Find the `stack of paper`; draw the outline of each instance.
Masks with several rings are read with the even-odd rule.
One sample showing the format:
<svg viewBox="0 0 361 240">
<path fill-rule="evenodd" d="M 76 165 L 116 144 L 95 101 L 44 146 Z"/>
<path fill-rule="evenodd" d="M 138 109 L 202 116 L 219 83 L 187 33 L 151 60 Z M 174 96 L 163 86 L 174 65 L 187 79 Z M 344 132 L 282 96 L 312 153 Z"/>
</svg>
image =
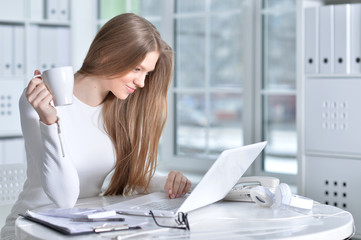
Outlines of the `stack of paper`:
<svg viewBox="0 0 361 240">
<path fill-rule="evenodd" d="M 75 235 L 98 232 L 104 232 L 135 229 L 140 229 L 140 226 L 146 224 L 147 222 L 140 218 L 136 219 L 127 219 L 121 218 L 113 211 L 108 211 L 101 209 L 88 209 L 74 208 L 72 209 L 54 209 L 36 213 L 31 211 L 27 211 L 26 214 L 20 215 L 25 218 L 34 222 L 36 222 L 67 235 Z"/>
</svg>

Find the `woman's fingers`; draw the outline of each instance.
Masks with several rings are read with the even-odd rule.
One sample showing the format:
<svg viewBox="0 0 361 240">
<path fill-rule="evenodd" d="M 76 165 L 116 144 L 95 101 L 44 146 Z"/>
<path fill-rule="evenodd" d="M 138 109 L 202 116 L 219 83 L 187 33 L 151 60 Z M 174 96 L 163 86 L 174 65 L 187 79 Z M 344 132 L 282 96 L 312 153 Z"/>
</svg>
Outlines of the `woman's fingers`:
<svg viewBox="0 0 361 240">
<path fill-rule="evenodd" d="M 35 77 L 31 79 L 26 90 L 25 94 L 29 103 L 32 105 L 38 114 L 41 122 L 49 125 L 55 123 L 57 120 L 57 113 L 55 108 L 51 104 L 52 99 L 53 99 L 52 95 L 39 77 Z M 40 70 L 34 71 L 34 75 L 40 75 Z"/>
<path fill-rule="evenodd" d="M 27 98 L 28 98 L 29 101 L 29 97 L 30 95 L 41 83 L 42 85 L 42 80 L 38 78 L 34 78 L 31 80 L 30 81 L 28 85 L 25 93 Z"/>
<path fill-rule="evenodd" d="M 44 85 L 39 85 L 33 92 L 29 97 L 29 101 L 34 107 L 35 108 L 39 108 L 43 109 L 43 107 L 40 107 L 40 104 L 43 102 L 45 102 L 45 98 L 49 97 L 50 95 L 50 101 L 46 104 L 49 104 L 52 98 L 51 94 L 50 93 L 46 88 Z"/>
<path fill-rule="evenodd" d="M 47 92 L 48 92 L 47 87 L 46 89 L 45 85 L 41 82 L 34 87 L 29 84 L 29 88 L 32 87 L 29 90 L 27 97 L 28 101 L 32 104 L 36 102 L 43 100 L 38 98 L 42 96 Z M 32 105 L 35 107 L 37 106 Z M 36 82 L 35 80 L 34 82 Z"/>
<path fill-rule="evenodd" d="M 165 186 L 165 190 L 166 190 L 170 198 L 176 198 L 182 196 L 187 193 L 190 189 L 191 185 L 191 182 L 180 172 L 175 171 L 171 171 L 168 175 L 168 178 Z"/>
</svg>

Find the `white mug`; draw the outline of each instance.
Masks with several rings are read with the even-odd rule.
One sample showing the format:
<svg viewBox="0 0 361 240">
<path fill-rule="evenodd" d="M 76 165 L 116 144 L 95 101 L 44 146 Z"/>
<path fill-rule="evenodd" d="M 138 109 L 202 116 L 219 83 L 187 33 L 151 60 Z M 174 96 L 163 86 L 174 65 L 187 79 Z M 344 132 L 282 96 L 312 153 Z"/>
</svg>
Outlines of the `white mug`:
<svg viewBox="0 0 361 240">
<path fill-rule="evenodd" d="M 42 77 L 43 82 L 47 87 L 53 96 L 54 106 L 62 106 L 69 105 L 73 103 L 73 97 L 74 79 L 73 66 L 65 66 L 63 67 L 59 67 L 50 69 L 45 71 L 40 75 L 33 76 L 35 77 Z"/>
</svg>

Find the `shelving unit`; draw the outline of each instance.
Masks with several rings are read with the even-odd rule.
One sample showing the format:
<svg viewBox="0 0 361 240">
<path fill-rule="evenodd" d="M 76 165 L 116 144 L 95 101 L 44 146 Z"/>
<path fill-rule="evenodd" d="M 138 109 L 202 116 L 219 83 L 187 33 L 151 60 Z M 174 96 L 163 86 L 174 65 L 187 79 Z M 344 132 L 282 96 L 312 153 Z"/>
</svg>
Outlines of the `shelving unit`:
<svg viewBox="0 0 361 240">
<path fill-rule="evenodd" d="M 361 38 L 361 21 L 352 20 L 351 9 L 361 3 L 359 0 L 355 1 L 298 0 L 298 28 L 297 32 L 300 40 L 297 45 L 298 67 L 297 71 L 298 81 L 298 100 L 297 104 L 298 114 L 298 126 L 299 192 L 321 203 L 335 206 L 351 212 L 354 218 L 356 227 L 356 237 L 361 237 L 361 214 L 359 210 L 359 199 L 361 195 L 359 190 L 361 162 L 361 152 L 358 138 L 361 131 L 361 114 L 359 109 L 361 81 L 361 65 L 354 54 L 361 54 L 359 45 L 351 45 L 353 38 Z M 338 12 L 342 8 L 346 9 L 343 16 L 339 17 L 340 12 L 336 13 L 336 7 Z M 349 67 L 342 66 L 343 73 L 339 73 L 341 65 L 348 61 Z M 315 19 L 315 24 L 305 23 L 311 19 Z M 353 30 L 352 24 L 358 24 L 357 31 Z M 342 37 L 344 37 L 345 45 L 340 43 Z M 338 53 L 345 51 L 342 59 Z M 329 11 L 327 16 L 324 12 L 320 14 L 321 11 Z M 325 48 L 328 57 L 323 55 Z M 314 54 L 314 58 L 310 57 L 310 52 Z M 325 20 L 325 16 L 331 18 Z M 315 32 L 315 36 L 309 32 Z M 329 33 L 329 36 L 322 36 Z M 325 21 L 328 26 L 324 26 Z"/>
<path fill-rule="evenodd" d="M 0 206 L 10 205 L 16 200 L 26 177 L 26 169 L 25 152 L 20 123 L 20 117 L 18 107 L 19 98 L 31 77 L 32 79 L 34 69 L 44 70 L 54 67 L 72 64 L 71 57 L 71 37 L 70 0 L 11 0 L 13 1 L 0 0 L 0 109 Z"/>
</svg>

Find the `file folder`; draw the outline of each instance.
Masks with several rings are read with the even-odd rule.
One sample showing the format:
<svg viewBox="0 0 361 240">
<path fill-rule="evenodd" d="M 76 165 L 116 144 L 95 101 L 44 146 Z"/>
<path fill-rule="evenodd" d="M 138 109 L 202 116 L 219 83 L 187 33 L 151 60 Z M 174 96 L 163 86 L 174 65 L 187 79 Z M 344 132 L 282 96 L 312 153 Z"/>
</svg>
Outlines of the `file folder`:
<svg viewBox="0 0 361 240">
<path fill-rule="evenodd" d="M 351 73 L 357 74 L 361 74 L 361 4 L 352 4 L 351 7 L 351 50 L 350 48 L 351 54 L 351 60 L 350 58 L 351 66 Z"/>
<path fill-rule="evenodd" d="M 59 1 L 58 4 L 58 19 L 61 20 L 65 20 L 63 21 L 69 20 L 69 1 L 67 0 L 57 0 Z"/>
<path fill-rule="evenodd" d="M 350 73 L 350 4 L 341 4 L 339 5 L 334 5 L 334 73 L 342 74 L 346 74 Z"/>
<path fill-rule="evenodd" d="M 24 6 L 24 2 L 26 1 L 20 0 L 0 0 L 0 16 L 2 20 L 7 19 L 11 20 L 15 20 L 24 19 L 25 17 L 24 10 L 25 10 Z"/>
<path fill-rule="evenodd" d="M 30 24 L 27 38 L 28 40 L 29 46 L 27 49 L 27 63 L 28 61 L 27 68 L 27 73 L 31 74 L 32 75 L 28 77 L 34 76 L 32 74 L 33 74 L 36 69 L 40 69 L 40 64 L 39 51 L 40 47 L 39 46 L 40 42 L 39 41 L 40 35 L 39 26 L 37 25 L 31 25 Z"/>
<path fill-rule="evenodd" d="M 305 39 L 305 54 L 304 63 L 305 73 L 308 74 L 314 74 L 318 73 L 319 69 L 318 62 L 319 64 L 318 55 L 318 41 L 319 43 L 318 34 L 319 36 L 318 29 L 318 14 L 318 8 L 312 7 L 308 7 L 310 8 L 305 8 L 304 12 L 305 18 L 305 35 L 304 33 Z"/>
<path fill-rule="evenodd" d="M 56 34 L 57 28 L 51 27 L 40 27 L 39 32 L 39 56 L 40 64 L 41 71 L 56 67 L 56 51 L 57 43 Z"/>
<path fill-rule="evenodd" d="M 321 6 L 319 9 L 319 47 L 320 51 L 319 58 L 319 72 L 322 74 L 329 74 L 333 73 L 334 41 L 334 5 L 327 5 L 325 6 Z"/>
<path fill-rule="evenodd" d="M 13 27 L 10 25 L 3 25 L 1 26 L 0 27 L 0 36 L 2 39 L 2 43 L 0 46 L 1 50 L 0 54 L 1 62 L 0 60 L 1 65 L 0 65 L 2 76 L 12 76 L 13 74 Z"/>
<path fill-rule="evenodd" d="M 44 7 L 43 0 L 30 0 L 30 7 L 29 12 L 31 21 L 32 20 L 43 20 L 44 18 Z"/>
<path fill-rule="evenodd" d="M 14 75 L 17 76 L 23 76 L 24 74 L 24 49 L 25 51 L 24 42 L 24 27 L 22 26 L 14 26 L 14 64 L 13 62 L 14 70 Z"/>
<path fill-rule="evenodd" d="M 4 34 L 3 32 L 3 28 L 0 24 L 0 76 L 3 76 L 3 72 L 4 58 L 3 50 L 4 42 L 5 42 L 3 34 Z"/>
<path fill-rule="evenodd" d="M 45 0 L 45 7 L 46 19 L 53 20 L 59 19 L 58 18 L 58 0 Z M 64 0 L 60 0 L 62 1 Z"/>
<path fill-rule="evenodd" d="M 56 65 L 59 66 L 66 66 L 71 65 L 70 62 L 71 62 L 70 57 L 70 29 L 66 27 L 58 27 L 57 31 L 56 44 L 56 48 L 55 46 L 56 52 L 56 57 L 57 57 L 56 61 Z"/>
</svg>

